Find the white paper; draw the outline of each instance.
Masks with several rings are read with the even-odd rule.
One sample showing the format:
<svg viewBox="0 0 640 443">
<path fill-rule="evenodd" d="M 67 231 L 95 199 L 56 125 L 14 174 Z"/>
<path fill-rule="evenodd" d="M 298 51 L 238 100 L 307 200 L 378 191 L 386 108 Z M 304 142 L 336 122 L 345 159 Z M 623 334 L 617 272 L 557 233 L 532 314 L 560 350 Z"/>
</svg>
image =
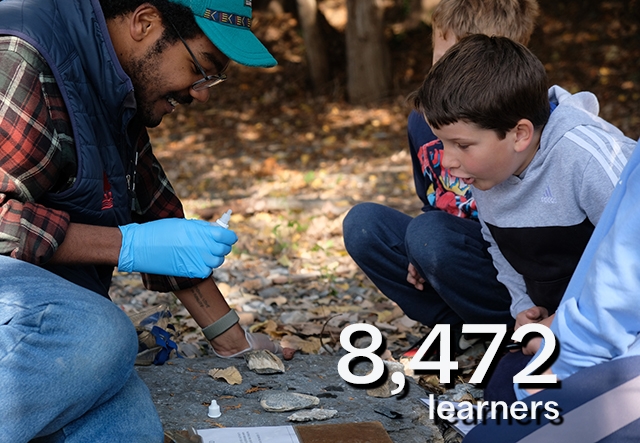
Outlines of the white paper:
<svg viewBox="0 0 640 443">
<path fill-rule="evenodd" d="M 290 425 L 286 426 L 248 427 L 214 428 L 198 430 L 197 432 L 203 439 L 203 443 L 301 443 L 294 430 L 293 426 Z"/>
</svg>

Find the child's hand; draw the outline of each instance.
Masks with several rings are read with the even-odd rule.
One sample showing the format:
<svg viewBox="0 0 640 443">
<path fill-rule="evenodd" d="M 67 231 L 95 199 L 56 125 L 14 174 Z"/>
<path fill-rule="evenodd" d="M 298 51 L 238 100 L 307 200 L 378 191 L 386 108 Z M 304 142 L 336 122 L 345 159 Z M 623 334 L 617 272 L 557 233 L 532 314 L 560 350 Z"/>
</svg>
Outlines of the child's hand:
<svg viewBox="0 0 640 443">
<path fill-rule="evenodd" d="M 550 327 L 554 317 L 555 317 L 555 313 L 549 317 L 547 308 L 537 306 L 521 312 L 516 317 L 516 323 L 514 329 L 516 329 L 525 324 L 534 322 L 542 324 L 545 326 Z M 527 343 L 522 349 L 522 352 L 526 355 L 534 355 L 539 349 L 542 344 L 542 338 L 538 336 L 529 339 Z"/>
<path fill-rule="evenodd" d="M 423 290 L 424 288 L 425 279 L 420 275 L 415 267 L 409 262 L 408 269 L 407 281 L 414 286 L 417 290 Z"/>
<path fill-rule="evenodd" d="M 548 311 L 545 307 L 535 306 L 517 314 L 515 323 L 514 330 L 516 330 L 520 327 L 526 324 L 532 323 L 536 323 L 540 322 L 549 316 Z"/>
</svg>

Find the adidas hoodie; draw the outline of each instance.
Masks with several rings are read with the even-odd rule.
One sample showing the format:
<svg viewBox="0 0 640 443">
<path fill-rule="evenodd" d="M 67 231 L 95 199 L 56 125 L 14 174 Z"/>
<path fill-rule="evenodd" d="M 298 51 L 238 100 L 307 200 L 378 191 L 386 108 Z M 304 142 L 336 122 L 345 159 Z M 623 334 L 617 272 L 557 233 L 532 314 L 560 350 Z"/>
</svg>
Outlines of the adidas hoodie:
<svg viewBox="0 0 640 443">
<path fill-rule="evenodd" d="M 611 124 L 597 116 L 599 107 L 596 97 L 588 92 L 581 92 L 573 95 L 558 86 L 549 89 L 549 97 L 553 110 L 541 136 L 540 146 L 528 167 L 518 176 L 514 176 L 486 191 L 473 188 L 484 237 L 490 244 L 489 250 L 498 273 L 498 278 L 509 290 L 512 298 L 511 313 L 514 317 L 520 312 L 534 306 L 545 306 L 551 315 L 555 311 L 602 212 L 636 143 Z"/>
</svg>

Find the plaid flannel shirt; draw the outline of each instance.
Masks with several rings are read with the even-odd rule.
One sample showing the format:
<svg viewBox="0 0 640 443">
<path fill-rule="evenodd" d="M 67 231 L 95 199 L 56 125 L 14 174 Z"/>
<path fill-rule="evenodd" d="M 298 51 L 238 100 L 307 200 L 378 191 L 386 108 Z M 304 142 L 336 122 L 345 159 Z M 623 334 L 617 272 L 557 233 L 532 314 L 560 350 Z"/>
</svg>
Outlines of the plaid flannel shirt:
<svg viewBox="0 0 640 443">
<path fill-rule="evenodd" d="M 75 147 L 70 120 L 66 107 L 50 67 L 33 46 L 16 37 L 0 36 L 0 253 L 38 265 L 46 263 L 63 241 L 70 222 L 69 213 L 43 206 L 37 202 L 46 192 L 61 192 L 73 185 L 77 168 Z M 143 127 L 137 141 L 138 158 L 136 192 L 136 213 L 132 214 L 134 222 L 143 222 L 172 217 L 184 217 L 182 206 L 152 150 L 147 131 Z M 142 274 L 146 288 L 166 292 L 190 287 L 202 280 Z"/>
</svg>

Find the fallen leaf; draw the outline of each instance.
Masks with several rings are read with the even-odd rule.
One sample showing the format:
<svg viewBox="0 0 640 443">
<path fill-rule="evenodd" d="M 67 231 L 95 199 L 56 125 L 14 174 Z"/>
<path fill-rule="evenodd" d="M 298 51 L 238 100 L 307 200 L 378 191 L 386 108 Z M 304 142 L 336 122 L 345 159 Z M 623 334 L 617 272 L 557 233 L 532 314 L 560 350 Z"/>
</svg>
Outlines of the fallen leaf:
<svg viewBox="0 0 640 443">
<path fill-rule="evenodd" d="M 256 323 L 249 327 L 249 332 L 260 332 L 264 333 L 268 335 L 273 339 L 277 339 L 290 333 L 285 330 L 280 330 L 278 324 L 272 320 L 268 320 L 260 323 Z"/>
<path fill-rule="evenodd" d="M 396 332 L 398 328 L 387 323 L 374 322 L 374 327 L 375 325 L 378 329 L 387 331 Z"/>
<path fill-rule="evenodd" d="M 304 353 L 311 354 L 317 354 L 321 346 L 321 342 L 319 338 L 315 337 L 311 337 L 307 339 L 303 339 L 297 336 L 291 335 L 286 335 L 281 340 L 281 346 L 284 348 L 289 348 L 300 351 Z"/>
<path fill-rule="evenodd" d="M 254 323 L 249 329 L 250 332 L 262 332 L 266 333 L 275 332 L 278 328 L 278 326 L 276 322 L 272 320 L 268 320 L 263 322 Z"/>
<path fill-rule="evenodd" d="M 210 370 L 208 373 L 212 378 L 217 379 L 223 379 L 231 385 L 242 384 L 242 376 L 238 370 L 235 366 L 231 366 L 224 369 L 220 369 L 216 368 Z"/>
<path fill-rule="evenodd" d="M 268 388 L 255 386 L 252 386 L 252 387 L 246 390 L 245 393 L 245 394 L 249 394 L 265 390 L 269 389 Z"/>
<path fill-rule="evenodd" d="M 403 311 L 396 306 L 392 310 L 387 309 L 376 312 L 378 317 L 377 321 L 380 323 L 390 323 L 395 320 L 404 316 Z"/>
</svg>

